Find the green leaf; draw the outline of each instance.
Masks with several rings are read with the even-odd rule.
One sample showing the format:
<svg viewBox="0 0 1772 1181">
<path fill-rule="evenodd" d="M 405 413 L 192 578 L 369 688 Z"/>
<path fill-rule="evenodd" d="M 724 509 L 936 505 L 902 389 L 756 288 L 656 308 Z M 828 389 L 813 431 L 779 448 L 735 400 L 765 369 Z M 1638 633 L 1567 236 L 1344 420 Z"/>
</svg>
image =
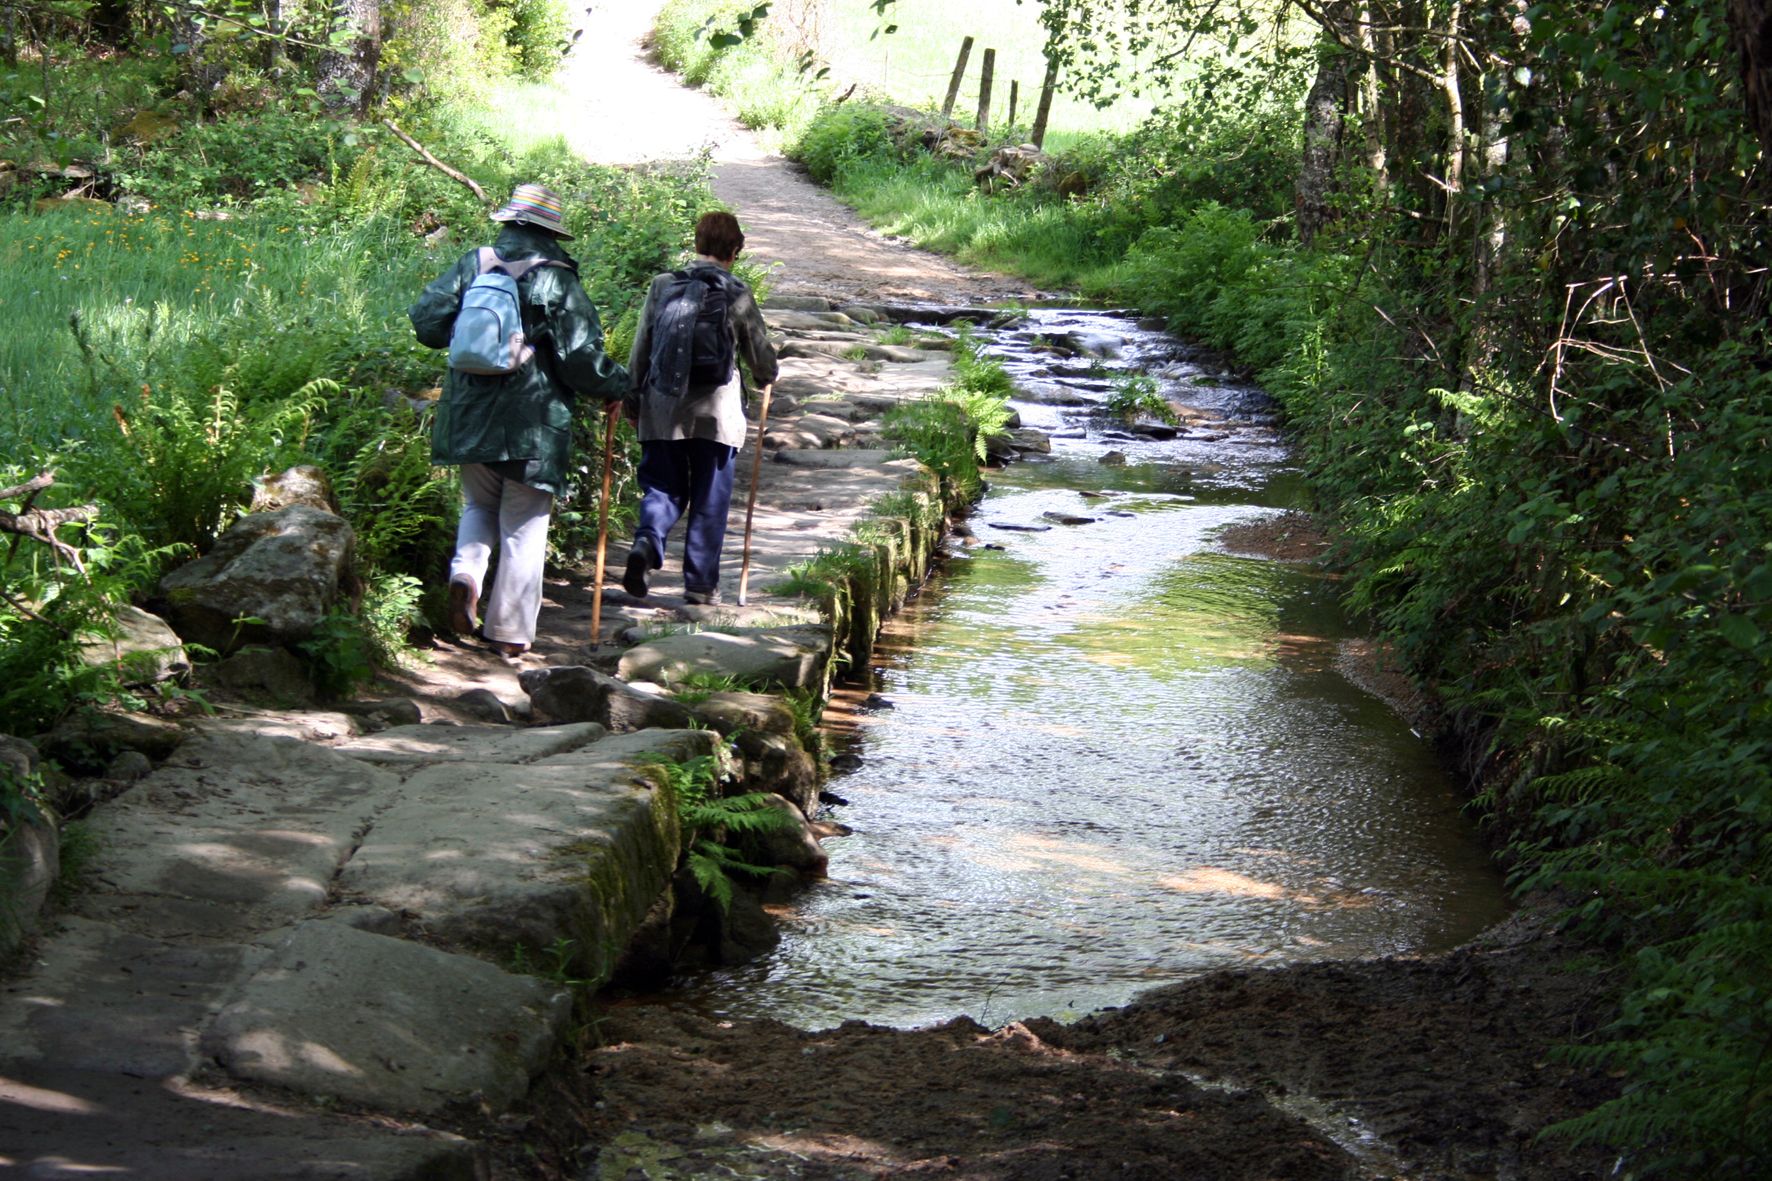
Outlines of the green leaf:
<svg viewBox="0 0 1772 1181">
<path fill-rule="evenodd" d="M 1748 616 L 1737 614 L 1729 614 L 1720 617 L 1717 622 L 1718 630 L 1731 645 L 1743 651 L 1751 651 L 1758 647 L 1762 639 L 1760 630 Z"/>
</svg>

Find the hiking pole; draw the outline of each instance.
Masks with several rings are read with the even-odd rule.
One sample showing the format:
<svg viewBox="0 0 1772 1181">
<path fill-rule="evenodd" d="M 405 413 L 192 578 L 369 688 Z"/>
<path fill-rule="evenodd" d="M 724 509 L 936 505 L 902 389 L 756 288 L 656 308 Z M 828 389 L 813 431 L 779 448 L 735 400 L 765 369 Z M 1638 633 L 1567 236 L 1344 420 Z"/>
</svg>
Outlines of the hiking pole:
<svg viewBox="0 0 1772 1181">
<path fill-rule="evenodd" d="M 756 450 L 753 468 L 753 477 L 746 512 L 742 559 L 737 600 L 739 606 L 746 605 L 751 552 L 752 524 L 757 497 L 763 453 L 763 444 L 773 382 L 762 387 Z"/>
<path fill-rule="evenodd" d="M 614 445 L 619 421 L 618 410 L 610 403 L 605 403 L 606 422 L 602 460 L 602 472 L 598 535 L 596 550 L 593 605 L 591 627 L 593 648 L 601 643 L 601 606 L 605 566 L 612 479 L 612 465 Z"/>
</svg>

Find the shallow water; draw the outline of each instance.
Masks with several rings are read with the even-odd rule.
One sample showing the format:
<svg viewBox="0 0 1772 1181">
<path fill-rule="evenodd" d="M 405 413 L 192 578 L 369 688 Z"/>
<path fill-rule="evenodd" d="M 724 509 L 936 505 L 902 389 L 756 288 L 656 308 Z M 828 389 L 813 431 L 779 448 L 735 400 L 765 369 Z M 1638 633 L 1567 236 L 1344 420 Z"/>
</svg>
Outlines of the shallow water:
<svg viewBox="0 0 1772 1181">
<path fill-rule="evenodd" d="M 1185 402 L 1234 416 L 1236 424 L 1166 442 L 1130 439 L 1087 407 L 1019 404 L 1025 424 L 1060 433 L 1053 456 L 998 472 L 970 524 L 976 536 L 883 636 L 872 701 L 851 751 L 862 763 L 827 786 L 847 802 L 830 813 L 855 833 L 827 841 L 831 875 L 784 909 L 782 946 L 756 963 L 687 980 L 674 997 L 723 1016 L 767 1016 L 814 1028 L 852 1019 L 909 1027 L 967 1014 L 991 1026 L 1036 1015 L 1067 1017 L 1125 1002 L 1141 990 L 1217 968 L 1440 950 L 1469 938 L 1504 914 L 1501 886 L 1429 747 L 1387 708 L 1336 672 L 1337 643 L 1351 635 L 1324 573 L 1226 553 L 1216 537 L 1225 526 L 1282 511 L 1298 486 L 1263 398 L 1190 360 L 1183 346 L 1111 314 L 1038 310 L 1031 327 L 995 338 L 1024 387 L 1047 399 L 1100 398 L 1120 371 L 1148 371 Z M 1029 343 L 1071 332 L 1117 354 L 1092 363 L 1028 353 Z M 1127 455 L 1125 467 L 1098 462 L 1111 449 Z M 1089 519 L 1058 525 L 1046 513 Z"/>
</svg>

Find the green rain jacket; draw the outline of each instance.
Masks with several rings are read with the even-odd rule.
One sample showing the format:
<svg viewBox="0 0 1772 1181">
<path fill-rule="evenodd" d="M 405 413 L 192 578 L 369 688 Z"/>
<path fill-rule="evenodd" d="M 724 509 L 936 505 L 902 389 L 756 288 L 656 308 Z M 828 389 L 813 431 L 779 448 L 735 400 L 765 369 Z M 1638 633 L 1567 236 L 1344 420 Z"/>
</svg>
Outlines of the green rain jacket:
<svg viewBox="0 0 1772 1181">
<path fill-rule="evenodd" d="M 492 246 L 501 259 L 513 261 L 539 257 L 566 262 L 568 267 L 536 267 L 518 282 L 525 336 L 536 348 L 534 361 L 515 374 L 484 376 L 448 371 L 432 430 L 432 460 L 439 465 L 522 462 L 522 470 L 505 473 L 523 484 L 557 495 L 565 489 L 572 434 L 573 402 L 577 397 L 599 395 L 606 400 L 622 398 L 631 387 L 626 367 L 606 355 L 600 319 L 578 280 L 577 267 L 553 233 L 512 222 L 503 228 Z M 470 250 L 449 271 L 427 286 L 408 314 L 421 345 L 446 349 L 463 293 L 478 274 L 476 252 Z"/>
</svg>

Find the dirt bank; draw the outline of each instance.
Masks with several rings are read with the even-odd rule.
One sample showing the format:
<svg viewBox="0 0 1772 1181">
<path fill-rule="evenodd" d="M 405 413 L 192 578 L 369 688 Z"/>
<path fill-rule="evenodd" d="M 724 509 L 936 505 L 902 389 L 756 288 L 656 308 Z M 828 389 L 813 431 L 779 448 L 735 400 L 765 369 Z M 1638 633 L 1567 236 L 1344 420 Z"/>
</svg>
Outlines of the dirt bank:
<svg viewBox="0 0 1772 1181">
<path fill-rule="evenodd" d="M 544 1118 L 504 1140 L 509 1175 L 658 1181 L 715 1177 L 839 1180 L 941 1177 L 1020 1181 L 1109 1178 L 1205 1181 L 1311 1181 L 1318 1178 L 1561 1181 L 1609 1176 L 1610 1157 L 1535 1141 L 1539 1130 L 1610 1096 L 1614 1082 L 1560 1061 L 1555 1048 L 1586 1033 L 1607 1007 L 1611 978 L 1572 969 L 1567 948 L 1536 919 L 1520 918 L 1482 944 L 1430 959 L 1365 961 L 1206 976 L 1068 1026 L 1041 1019 L 990 1031 L 963 1019 L 927 1030 L 897 1031 L 854 1023 L 815 1033 L 768 1021 L 729 1021 L 635 1001 L 605 1006 L 588 1030 L 582 1075 L 557 1078 L 543 1101 Z"/>
</svg>

